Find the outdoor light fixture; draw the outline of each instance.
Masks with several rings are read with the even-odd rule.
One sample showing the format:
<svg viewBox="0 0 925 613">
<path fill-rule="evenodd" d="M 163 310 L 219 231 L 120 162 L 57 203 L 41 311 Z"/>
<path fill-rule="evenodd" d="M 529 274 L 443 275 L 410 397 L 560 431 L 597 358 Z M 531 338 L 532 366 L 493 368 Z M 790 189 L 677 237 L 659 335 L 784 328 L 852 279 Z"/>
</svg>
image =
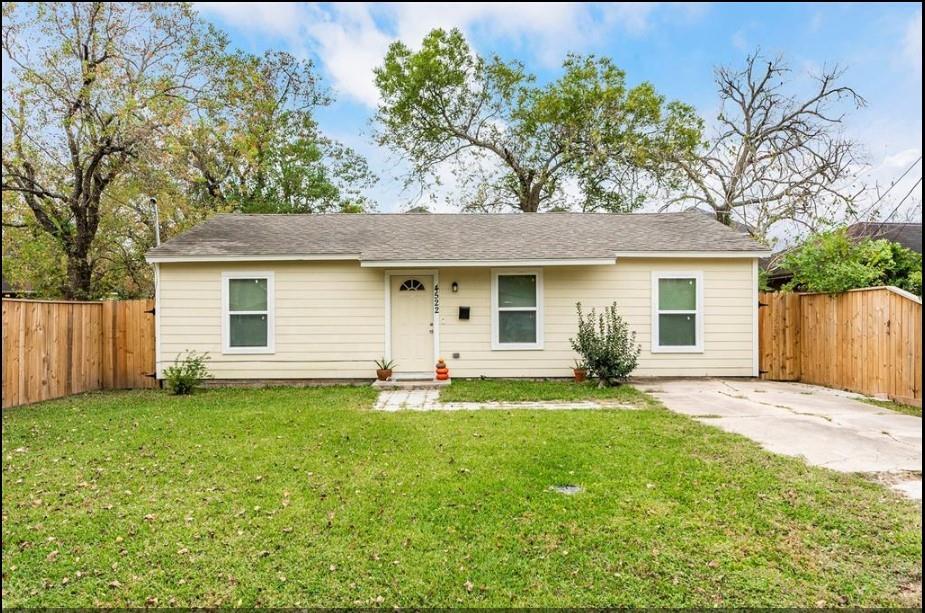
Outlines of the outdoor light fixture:
<svg viewBox="0 0 925 613">
<path fill-rule="evenodd" d="M 454 293 L 458 292 L 458 283 L 454 281 L 453 283 L 452 281 L 451 288 L 452 292 Z"/>
</svg>

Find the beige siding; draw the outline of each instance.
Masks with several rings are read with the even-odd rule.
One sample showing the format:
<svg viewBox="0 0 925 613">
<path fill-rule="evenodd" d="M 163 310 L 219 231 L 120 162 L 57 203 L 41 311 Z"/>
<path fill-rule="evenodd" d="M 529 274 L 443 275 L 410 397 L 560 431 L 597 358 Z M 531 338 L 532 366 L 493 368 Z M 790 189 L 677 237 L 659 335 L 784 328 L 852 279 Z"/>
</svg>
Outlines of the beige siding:
<svg viewBox="0 0 925 613">
<path fill-rule="evenodd" d="M 752 260 L 676 260 L 666 259 L 634 260 L 626 259 L 613 266 L 549 267 L 544 270 L 544 350 L 491 351 L 490 284 L 491 272 L 487 269 L 445 269 L 441 271 L 441 350 L 453 375 L 458 377 L 493 376 L 569 376 L 574 358 L 569 342 L 576 330 L 575 302 L 581 301 L 585 310 L 602 307 L 616 301 L 619 309 L 637 335 L 642 351 L 636 376 L 751 376 L 753 372 L 753 320 L 754 312 Z M 702 271 L 704 283 L 704 352 L 695 354 L 651 353 L 651 274 L 657 271 Z M 457 320 L 458 306 L 471 306 L 470 321 Z M 454 280 L 460 288 L 456 294 L 449 291 Z M 451 359 L 452 353 L 460 353 L 460 359 Z"/>
<path fill-rule="evenodd" d="M 384 344 L 383 284 L 381 271 L 360 268 L 356 262 L 255 262 L 227 264 L 160 264 L 160 371 L 186 349 L 210 352 L 209 366 L 216 378 L 369 378 L 374 372 L 373 361 L 382 356 Z M 222 355 L 222 325 L 221 286 L 222 272 L 273 272 L 275 284 L 275 353 L 260 355 Z"/>
<path fill-rule="evenodd" d="M 624 259 L 613 266 L 551 267 L 544 269 L 544 350 L 491 351 L 490 269 L 443 269 L 438 272 L 441 290 L 440 351 L 455 377 L 496 376 L 569 376 L 574 355 L 568 344 L 576 329 L 575 302 L 580 300 L 587 310 L 616 302 L 636 334 L 643 350 L 637 376 L 751 376 L 753 371 L 753 319 L 754 313 L 752 260 L 716 260 Z M 211 353 L 210 367 L 217 378 L 372 378 L 375 360 L 385 351 L 384 270 L 364 269 L 354 262 L 257 262 L 248 264 L 162 264 L 160 275 L 160 370 L 180 352 L 189 348 Z M 221 334 L 221 281 L 222 271 L 274 271 L 276 296 L 276 352 L 271 355 L 222 355 Z M 651 338 L 651 272 L 656 271 L 702 271 L 704 282 L 704 352 L 695 354 L 653 354 L 649 351 Z M 471 320 L 458 321 L 458 306 L 471 306 Z M 457 294 L 449 291 L 454 280 L 460 286 Z"/>
</svg>

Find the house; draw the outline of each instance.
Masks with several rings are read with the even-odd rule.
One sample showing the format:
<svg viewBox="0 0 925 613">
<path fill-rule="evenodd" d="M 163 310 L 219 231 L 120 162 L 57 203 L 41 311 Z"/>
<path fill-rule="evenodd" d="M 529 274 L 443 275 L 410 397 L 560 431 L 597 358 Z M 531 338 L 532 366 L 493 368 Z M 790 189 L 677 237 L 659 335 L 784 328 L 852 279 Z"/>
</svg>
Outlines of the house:
<svg viewBox="0 0 925 613">
<path fill-rule="evenodd" d="M 846 227 L 846 236 L 859 241 L 866 239 L 883 239 L 897 243 L 917 253 L 922 253 L 922 223 L 893 223 L 871 222 L 859 222 Z M 761 261 L 761 267 L 767 270 L 767 284 L 771 289 L 779 290 L 793 278 L 792 272 L 779 264 L 788 249 Z"/>
<path fill-rule="evenodd" d="M 35 293 L 28 287 L 15 287 L 7 281 L 6 277 L 2 276 L 2 287 L 0 293 L 5 298 L 28 298 Z"/>
<path fill-rule="evenodd" d="M 218 380 L 274 379 L 367 380 L 374 376 L 374 360 L 384 356 L 396 361 L 396 377 L 431 378 L 436 358 L 445 357 L 452 377 L 569 377 L 575 356 L 568 342 L 577 329 L 576 301 L 588 309 L 616 302 L 642 347 L 637 376 L 754 376 L 758 374 L 757 313 L 758 258 L 769 255 L 758 243 L 697 212 L 655 214 L 441 214 L 219 215 L 146 253 L 156 272 L 157 376 L 186 349 L 210 353 L 209 368 Z"/>
</svg>

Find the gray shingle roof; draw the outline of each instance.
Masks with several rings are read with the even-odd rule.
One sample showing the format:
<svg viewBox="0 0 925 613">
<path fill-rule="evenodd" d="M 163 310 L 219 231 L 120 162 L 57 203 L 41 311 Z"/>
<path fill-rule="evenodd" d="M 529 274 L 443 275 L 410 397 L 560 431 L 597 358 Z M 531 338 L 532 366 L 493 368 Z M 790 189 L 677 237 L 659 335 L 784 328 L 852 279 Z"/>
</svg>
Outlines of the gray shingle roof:
<svg viewBox="0 0 925 613">
<path fill-rule="evenodd" d="M 355 256 L 362 261 L 419 260 L 510 260 L 611 258 L 620 252 L 741 252 L 745 255 L 766 249 L 750 238 L 697 212 L 653 214 L 591 214 L 569 213 L 507 214 L 432 214 L 426 215 L 384 214 L 268 215 L 219 215 L 149 251 L 148 257 L 166 258 L 225 256 Z"/>
</svg>

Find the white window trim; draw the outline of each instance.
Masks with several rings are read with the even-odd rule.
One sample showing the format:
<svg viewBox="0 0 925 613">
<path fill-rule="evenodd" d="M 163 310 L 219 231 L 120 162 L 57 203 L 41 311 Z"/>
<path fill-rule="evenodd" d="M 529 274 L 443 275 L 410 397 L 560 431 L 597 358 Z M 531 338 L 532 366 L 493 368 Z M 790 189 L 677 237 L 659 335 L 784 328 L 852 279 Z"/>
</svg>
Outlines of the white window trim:
<svg viewBox="0 0 925 613">
<path fill-rule="evenodd" d="M 234 272 L 222 272 L 222 354 L 275 354 L 275 294 L 274 273 L 266 271 L 236 271 Z M 233 279 L 267 279 L 267 347 L 230 347 L 230 335 L 229 282 Z M 264 314 L 264 311 L 235 311 L 234 314 L 240 315 L 253 314 Z"/>
<path fill-rule="evenodd" d="M 543 290 L 543 269 L 492 269 L 491 274 L 491 347 L 493 351 L 516 350 L 542 350 L 544 341 L 543 328 L 543 313 L 544 309 Z M 536 306 L 532 308 L 528 307 L 506 308 L 499 307 L 498 286 L 498 277 L 503 276 L 520 276 L 523 275 L 536 275 Z M 501 310 L 510 311 L 536 311 L 536 343 L 500 343 L 499 338 L 499 314 Z"/>
<path fill-rule="evenodd" d="M 651 305 L 651 326 L 652 330 L 651 353 L 703 353 L 704 338 L 703 333 L 703 271 L 652 271 Z M 687 310 L 679 311 L 671 310 L 659 311 L 659 283 L 660 279 L 694 279 L 696 283 L 696 311 Z M 695 314 L 695 326 L 696 344 L 692 346 L 661 346 L 659 335 L 659 314 Z"/>
</svg>

